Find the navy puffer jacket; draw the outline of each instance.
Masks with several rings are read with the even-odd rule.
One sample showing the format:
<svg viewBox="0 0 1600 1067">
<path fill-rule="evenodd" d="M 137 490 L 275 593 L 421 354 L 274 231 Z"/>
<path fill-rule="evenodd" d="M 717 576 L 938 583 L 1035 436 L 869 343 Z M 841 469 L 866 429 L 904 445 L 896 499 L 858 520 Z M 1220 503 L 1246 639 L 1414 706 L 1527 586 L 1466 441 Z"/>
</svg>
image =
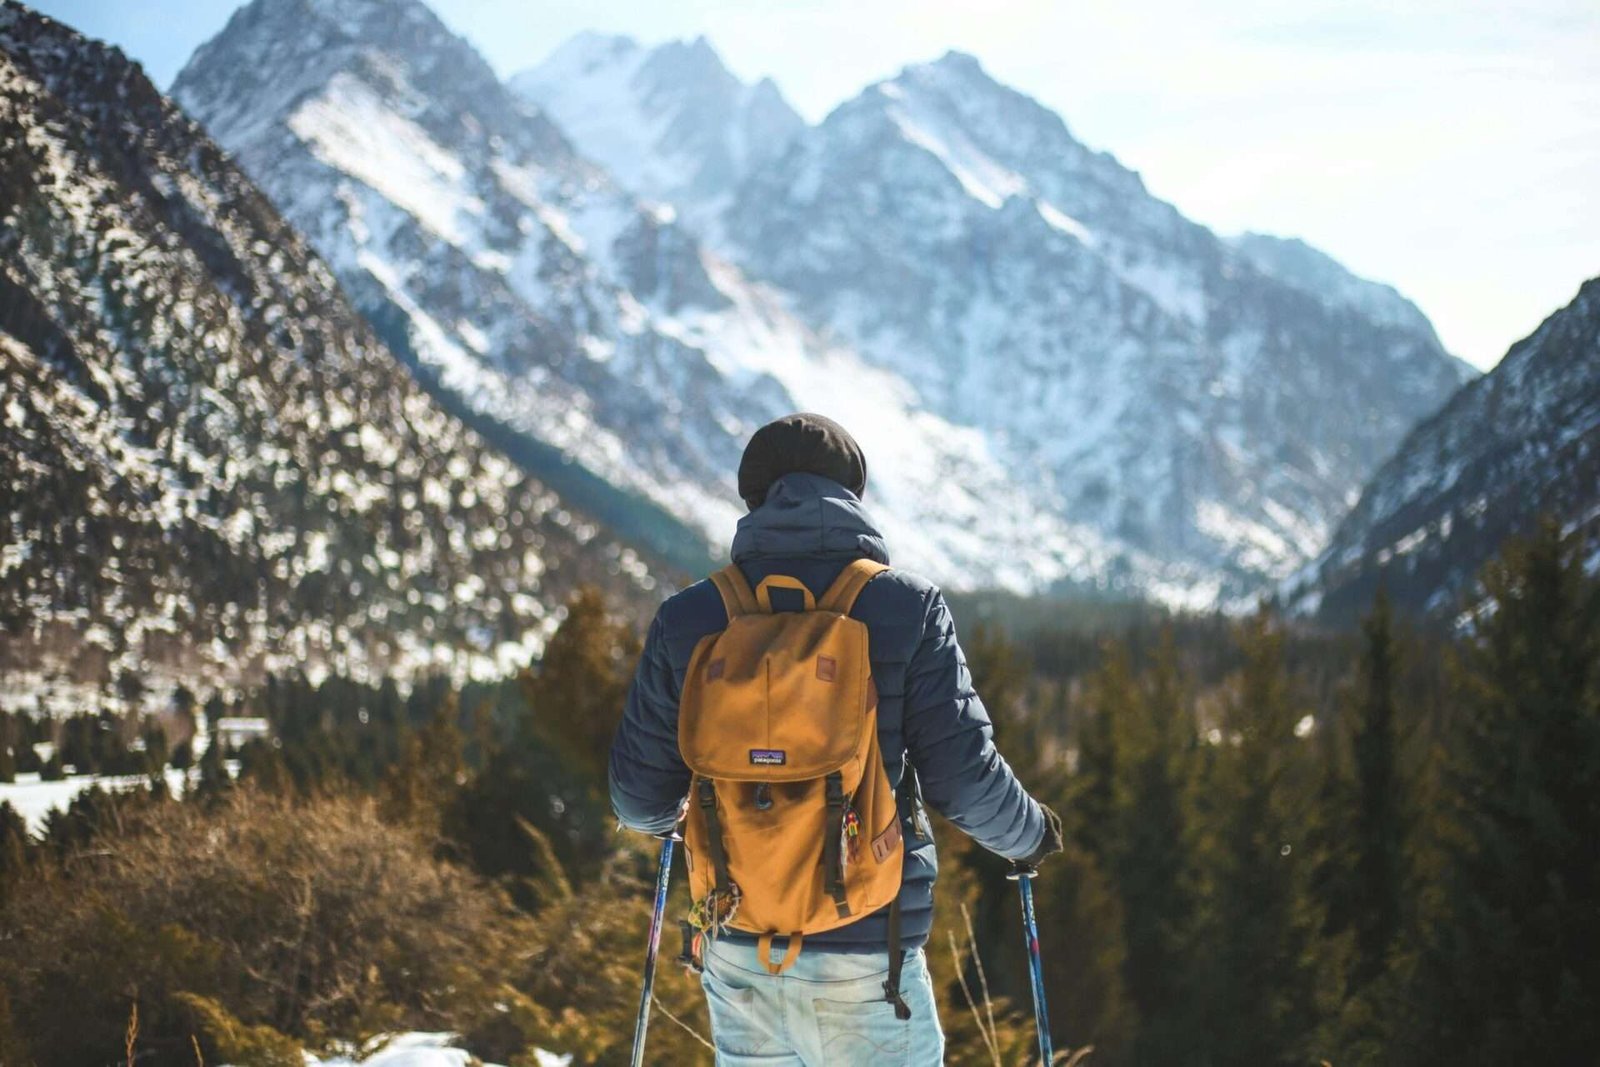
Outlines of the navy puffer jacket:
<svg viewBox="0 0 1600 1067">
<path fill-rule="evenodd" d="M 898 787 L 909 760 L 916 769 L 924 801 L 985 847 L 1007 858 L 1025 858 L 1041 845 L 1045 830 L 1042 814 L 994 746 L 989 718 L 972 684 L 946 602 L 934 584 L 896 568 L 874 578 L 861 593 L 850 615 L 867 624 L 872 671 L 879 695 L 878 728 L 889 780 Z M 691 779 L 676 742 L 679 695 L 693 649 L 702 637 L 725 628 L 728 616 L 713 583 L 703 580 L 665 601 L 652 624 L 610 756 L 610 792 L 616 816 L 629 828 L 657 834 L 672 826 Z M 819 598 L 849 560 L 864 557 L 888 563 L 886 545 L 852 492 L 827 479 L 800 472 L 775 481 L 763 505 L 740 520 L 731 553 L 752 586 L 774 572 L 797 577 Z M 932 890 L 938 866 L 926 818 L 910 815 L 903 826 L 907 848 L 901 895 L 903 945 L 911 949 L 926 942 L 932 924 Z M 806 938 L 806 947 L 846 951 L 883 951 L 887 944 L 887 908 L 847 926 Z M 772 601 L 781 610 L 784 595 L 800 596 L 777 589 Z"/>
</svg>

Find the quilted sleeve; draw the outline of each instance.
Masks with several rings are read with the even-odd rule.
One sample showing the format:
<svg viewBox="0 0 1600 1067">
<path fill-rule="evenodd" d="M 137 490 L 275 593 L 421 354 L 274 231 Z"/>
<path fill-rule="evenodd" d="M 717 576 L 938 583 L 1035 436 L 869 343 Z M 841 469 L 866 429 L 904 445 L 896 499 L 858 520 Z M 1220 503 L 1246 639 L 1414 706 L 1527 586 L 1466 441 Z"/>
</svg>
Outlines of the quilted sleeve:
<svg viewBox="0 0 1600 1067">
<path fill-rule="evenodd" d="M 690 783 L 690 772 L 680 756 L 677 737 L 678 687 L 668 656 L 662 615 L 659 611 L 650 629 L 626 702 L 623 717 L 612 744 L 609 767 L 609 792 L 614 813 L 624 826 L 647 833 L 660 833 L 672 828 Z"/>
<path fill-rule="evenodd" d="M 953 618 L 941 593 L 933 588 L 926 597 L 923 632 L 908 667 L 904 724 L 907 748 L 929 805 L 986 848 L 1008 859 L 1026 858 L 1040 845 L 1045 831 L 1041 808 L 1027 793 L 995 746 L 990 718 L 972 684 L 972 680 L 956 636 Z"/>
</svg>

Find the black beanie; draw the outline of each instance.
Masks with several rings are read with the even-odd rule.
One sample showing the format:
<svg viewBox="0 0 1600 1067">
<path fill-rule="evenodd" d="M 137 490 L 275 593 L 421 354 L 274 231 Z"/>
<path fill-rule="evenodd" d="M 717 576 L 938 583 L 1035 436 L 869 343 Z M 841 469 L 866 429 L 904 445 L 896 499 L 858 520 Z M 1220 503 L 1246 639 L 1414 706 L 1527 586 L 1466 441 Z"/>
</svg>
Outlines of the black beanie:
<svg viewBox="0 0 1600 1067">
<path fill-rule="evenodd" d="M 738 472 L 738 491 L 751 511 L 761 506 L 772 483 L 786 474 L 800 472 L 810 473 L 836 481 L 860 498 L 864 493 L 866 482 L 866 460 L 857 443 L 843 427 L 824 416 L 808 413 L 797 413 L 774 421 L 758 429 L 745 448 Z"/>
</svg>

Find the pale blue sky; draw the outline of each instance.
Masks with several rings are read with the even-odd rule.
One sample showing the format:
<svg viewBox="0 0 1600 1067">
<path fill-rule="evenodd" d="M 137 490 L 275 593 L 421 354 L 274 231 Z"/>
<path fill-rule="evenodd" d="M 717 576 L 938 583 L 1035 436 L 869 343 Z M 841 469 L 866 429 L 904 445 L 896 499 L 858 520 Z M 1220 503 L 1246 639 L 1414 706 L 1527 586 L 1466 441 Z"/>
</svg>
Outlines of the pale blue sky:
<svg viewBox="0 0 1600 1067">
<path fill-rule="evenodd" d="M 582 28 L 628 33 L 648 42 L 705 33 L 742 77 L 770 75 L 813 121 L 870 82 L 955 47 L 974 53 L 994 75 L 1057 109 L 1080 138 L 1140 171 L 1151 189 L 1222 233 L 1248 229 L 1303 237 L 1366 276 L 1393 283 L 1422 306 L 1451 350 L 1486 368 L 1600 270 L 1600 7 L 1594 0 L 1238 0 L 1069 3 L 1025 0 L 439 0 L 434 8 L 504 75 L 530 65 Z M 37 0 L 42 10 L 123 47 L 165 88 L 193 48 L 224 25 L 234 0 Z"/>
</svg>

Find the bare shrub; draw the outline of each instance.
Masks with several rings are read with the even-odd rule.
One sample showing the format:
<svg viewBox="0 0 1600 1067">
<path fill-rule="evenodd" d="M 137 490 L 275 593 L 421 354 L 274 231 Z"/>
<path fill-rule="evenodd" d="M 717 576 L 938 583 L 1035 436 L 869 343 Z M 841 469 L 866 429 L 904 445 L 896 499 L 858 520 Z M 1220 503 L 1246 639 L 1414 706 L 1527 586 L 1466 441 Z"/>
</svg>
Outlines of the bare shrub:
<svg viewBox="0 0 1600 1067">
<path fill-rule="evenodd" d="M 529 923 L 480 880 L 435 857 L 435 843 L 423 830 L 384 824 L 371 800 L 343 796 L 294 801 L 245 788 L 220 799 L 209 811 L 196 804 L 166 804 L 137 814 L 120 835 L 68 856 L 20 885 L 0 921 L 0 989 L 9 993 L 13 1021 L 40 1066 L 103 1063 L 120 1051 L 132 1003 L 139 1003 L 139 1047 L 163 1060 L 192 1059 L 191 1034 L 199 1033 L 208 1060 L 227 1062 L 218 1044 L 221 1018 L 247 1035 L 262 1027 L 310 1045 L 397 1028 L 475 1028 L 497 1008 L 518 945 L 529 938 Z"/>
</svg>

